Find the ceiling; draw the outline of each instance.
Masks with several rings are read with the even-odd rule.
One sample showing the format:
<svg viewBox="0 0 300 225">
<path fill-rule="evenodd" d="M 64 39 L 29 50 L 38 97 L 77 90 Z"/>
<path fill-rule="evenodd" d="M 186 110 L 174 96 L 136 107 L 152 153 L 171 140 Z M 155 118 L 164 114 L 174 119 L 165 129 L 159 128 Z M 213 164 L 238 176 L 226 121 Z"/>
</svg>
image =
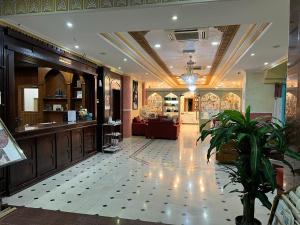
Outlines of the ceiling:
<svg viewBox="0 0 300 225">
<path fill-rule="evenodd" d="M 237 24 L 241 25 L 230 44 L 223 57 L 209 84 L 200 87 L 239 87 L 241 83 L 241 76 L 236 76 L 240 70 L 263 70 L 270 66 L 277 61 L 287 56 L 288 45 L 289 1 L 275 0 L 229 0 L 227 1 L 213 1 L 209 2 L 178 5 L 171 5 L 151 7 L 108 9 L 67 13 L 39 15 L 21 15 L 4 17 L 3 19 L 7 22 L 66 48 L 70 50 L 86 56 L 102 64 L 114 68 L 120 72 L 148 82 L 154 85 L 164 87 L 177 87 L 178 85 L 166 72 L 127 32 L 132 31 L 148 31 L 145 37 L 149 44 L 162 60 L 174 76 L 181 75 L 184 71 L 188 56 L 180 52 L 185 44 L 168 40 L 167 30 L 193 28 L 209 28 L 209 40 L 196 43 L 196 52 L 193 57 L 197 64 L 203 66 L 212 65 L 218 46 L 212 46 L 211 42 L 215 40 L 219 42 L 222 38 L 222 33 L 214 26 L 223 26 Z M 67 21 L 74 25 L 71 29 L 66 26 Z M 157 42 L 162 46 L 159 50 L 154 47 Z M 171 20 L 174 15 L 179 16 L 177 21 Z M 201 71 L 205 74 L 209 71 Z M 79 46 L 77 50 L 74 45 Z M 255 56 L 250 55 L 255 52 Z M 268 65 L 263 64 L 268 61 Z"/>
</svg>

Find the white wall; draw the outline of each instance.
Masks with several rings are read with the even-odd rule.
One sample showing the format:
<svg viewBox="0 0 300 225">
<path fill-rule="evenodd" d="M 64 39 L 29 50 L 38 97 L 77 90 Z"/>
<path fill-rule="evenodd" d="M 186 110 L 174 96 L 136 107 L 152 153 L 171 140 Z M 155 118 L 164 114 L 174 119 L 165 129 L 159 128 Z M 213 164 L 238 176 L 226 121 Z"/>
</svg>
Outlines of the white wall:
<svg viewBox="0 0 300 225">
<path fill-rule="evenodd" d="M 243 112 L 249 104 L 251 107 L 251 112 L 254 113 L 273 113 L 274 109 L 274 97 L 275 85 L 273 84 L 264 84 L 264 73 L 263 71 L 259 72 L 254 72 L 246 71 L 246 73 L 243 90 Z"/>
</svg>

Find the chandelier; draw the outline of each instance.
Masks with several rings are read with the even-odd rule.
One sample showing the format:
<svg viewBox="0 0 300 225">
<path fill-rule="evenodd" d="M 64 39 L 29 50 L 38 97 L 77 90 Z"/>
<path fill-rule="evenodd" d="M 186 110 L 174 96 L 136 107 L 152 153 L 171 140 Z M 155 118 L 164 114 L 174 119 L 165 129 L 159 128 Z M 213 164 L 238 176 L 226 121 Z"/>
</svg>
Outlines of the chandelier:
<svg viewBox="0 0 300 225">
<path fill-rule="evenodd" d="M 196 62 L 192 61 L 192 56 L 190 56 L 190 60 L 187 62 L 187 66 L 186 68 L 187 72 L 186 73 L 181 75 L 180 77 L 186 84 L 190 86 L 195 84 L 198 79 L 198 74 L 194 73 L 193 70 L 193 66 L 195 63 Z"/>
</svg>

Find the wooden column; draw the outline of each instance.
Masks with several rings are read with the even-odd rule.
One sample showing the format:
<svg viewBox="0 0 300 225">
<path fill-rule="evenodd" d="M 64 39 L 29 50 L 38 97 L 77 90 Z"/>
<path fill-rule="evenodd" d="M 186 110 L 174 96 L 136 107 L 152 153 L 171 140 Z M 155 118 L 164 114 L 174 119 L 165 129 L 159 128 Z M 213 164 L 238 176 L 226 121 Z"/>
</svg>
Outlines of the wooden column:
<svg viewBox="0 0 300 225">
<path fill-rule="evenodd" d="M 123 102 L 123 137 L 126 138 L 131 136 L 132 134 L 132 130 L 131 123 L 132 125 L 131 116 L 132 102 L 132 98 L 131 91 L 132 93 L 131 78 L 128 76 L 123 76 L 123 86 L 122 90 Z"/>
</svg>

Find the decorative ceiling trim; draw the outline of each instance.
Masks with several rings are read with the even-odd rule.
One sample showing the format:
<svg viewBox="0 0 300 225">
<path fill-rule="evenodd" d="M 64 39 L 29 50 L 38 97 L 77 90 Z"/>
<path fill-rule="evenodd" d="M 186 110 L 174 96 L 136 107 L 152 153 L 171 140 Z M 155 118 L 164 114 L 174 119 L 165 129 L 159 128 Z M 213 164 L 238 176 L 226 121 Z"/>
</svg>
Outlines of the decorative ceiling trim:
<svg viewBox="0 0 300 225">
<path fill-rule="evenodd" d="M 160 80 L 172 87 L 176 87 L 177 84 L 158 66 L 154 63 L 147 59 L 145 55 L 131 44 L 129 40 L 121 33 L 117 32 L 118 33 L 100 33 L 99 36 L 112 46 L 121 52 L 133 61 L 142 68 L 152 74 Z"/>
<path fill-rule="evenodd" d="M 215 55 L 215 57 L 212 64 L 212 67 L 208 75 L 206 80 L 206 84 L 209 84 L 217 69 L 225 55 L 231 43 L 240 27 L 240 25 L 229 25 L 227 26 L 216 26 L 217 29 L 222 32 L 222 38 L 219 46 Z"/>
<path fill-rule="evenodd" d="M 228 25 L 226 26 L 218 26 L 214 28 L 216 28 L 220 31 L 222 32 L 222 37 L 221 42 L 218 48 L 213 61 L 212 66 L 209 73 L 208 73 L 205 85 L 207 85 L 208 85 L 210 81 L 218 67 L 225 55 L 230 45 L 236 34 L 239 29 L 240 25 Z M 165 63 L 157 53 L 151 46 L 145 37 L 145 36 L 148 31 L 142 31 L 138 32 L 128 32 L 135 40 L 152 58 L 166 73 L 166 74 L 176 82 L 178 86 L 184 86 L 183 84 L 179 83 L 179 82 L 176 75 L 175 77 L 170 71 Z M 203 87 L 204 85 L 196 85 Z"/>
<path fill-rule="evenodd" d="M 86 11 L 101 9 L 124 8 L 134 8 L 159 6 L 188 4 L 203 3 L 214 2 L 227 1 L 229 0 L 29 0 L 0 0 L 0 16 L 18 15 L 25 14 L 31 14 L 40 15 L 71 12 Z"/>
<path fill-rule="evenodd" d="M 234 49 L 224 62 L 221 67 L 218 68 L 209 85 L 213 87 L 217 85 L 217 83 L 221 81 L 225 76 L 240 60 L 246 53 L 254 44 L 265 32 L 269 27 L 270 27 L 271 23 L 260 23 L 262 24 L 257 24 L 249 25 L 247 30 L 241 39 L 237 44 Z"/>
<path fill-rule="evenodd" d="M 179 85 L 179 83 L 175 76 L 173 75 L 165 63 L 157 53 L 151 46 L 147 40 L 146 40 L 145 36 L 148 31 L 139 31 L 137 32 L 128 32 L 131 36 L 152 58 L 165 72 L 167 74 Z"/>
</svg>

